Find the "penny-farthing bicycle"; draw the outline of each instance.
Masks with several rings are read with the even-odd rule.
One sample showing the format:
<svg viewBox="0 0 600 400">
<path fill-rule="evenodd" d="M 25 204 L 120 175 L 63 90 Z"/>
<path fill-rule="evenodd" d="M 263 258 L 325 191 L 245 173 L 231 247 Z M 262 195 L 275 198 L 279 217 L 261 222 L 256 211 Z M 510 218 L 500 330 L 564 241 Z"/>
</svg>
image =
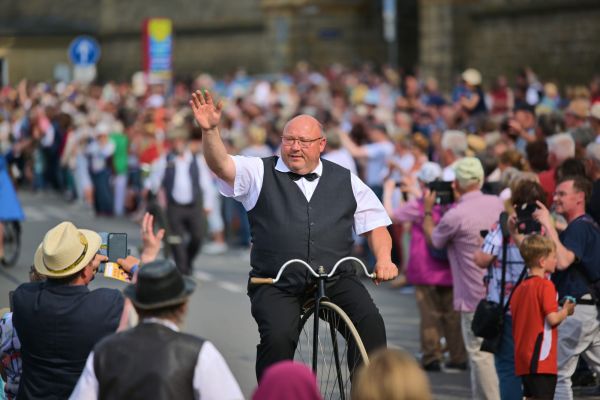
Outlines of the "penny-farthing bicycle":
<svg viewBox="0 0 600 400">
<path fill-rule="evenodd" d="M 374 279 L 376 274 L 368 272 L 366 267 L 362 261 L 353 257 L 344 257 L 337 262 L 328 275 L 321 266 L 316 273 L 307 262 L 297 259 L 290 260 L 283 264 L 275 278 L 266 278 L 252 277 L 249 281 L 253 284 L 276 284 L 280 279 L 286 268 L 293 263 L 303 265 L 316 280 L 316 289 L 313 298 L 303 306 L 299 327 L 299 336 L 294 356 L 295 360 L 310 365 L 316 376 L 324 399 L 350 399 L 351 381 L 355 371 L 362 364 L 368 365 L 369 361 L 364 345 L 354 325 L 346 313 L 338 306 L 330 301 L 326 295 L 326 282 L 336 273 L 338 266 L 345 262 L 353 261 L 359 264 L 367 277 Z"/>
</svg>

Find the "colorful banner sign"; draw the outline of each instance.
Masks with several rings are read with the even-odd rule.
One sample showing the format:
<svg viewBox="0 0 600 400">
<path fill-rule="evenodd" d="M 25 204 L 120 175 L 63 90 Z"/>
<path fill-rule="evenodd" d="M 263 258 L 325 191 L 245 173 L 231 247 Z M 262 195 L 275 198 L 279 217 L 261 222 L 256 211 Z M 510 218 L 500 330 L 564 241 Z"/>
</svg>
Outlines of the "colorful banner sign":
<svg viewBox="0 0 600 400">
<path fill-rule="evenodd" d="M 143 32 L 143 63 L 144 71 L 149 81 L 167 81 L 171 79 L 172 75 L 172 45 L 173 41 L 172 34 L 172 20 L 165 18 L 151 18 L 144 21 Z"/>
</svg>

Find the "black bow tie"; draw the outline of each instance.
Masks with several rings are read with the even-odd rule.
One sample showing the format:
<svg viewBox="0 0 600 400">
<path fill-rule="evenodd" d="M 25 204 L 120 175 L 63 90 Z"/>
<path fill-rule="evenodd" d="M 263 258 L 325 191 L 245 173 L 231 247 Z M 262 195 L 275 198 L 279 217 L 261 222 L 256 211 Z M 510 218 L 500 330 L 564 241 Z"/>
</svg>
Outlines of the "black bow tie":
<svg viewBox="0 0 600 400">
<path fill-rule="evenodd" d="M 294 181 L 296 181 L 300 179 L 300 178 L 304 178 L 308 180 L 309 181 L 313 181 L 318 178 L 318 174 L 313 172 L 308 174 L 303 175 L 295 173 L 290 171 L 291 172 L 287 172 L 288 176 Z"/>
</svg>

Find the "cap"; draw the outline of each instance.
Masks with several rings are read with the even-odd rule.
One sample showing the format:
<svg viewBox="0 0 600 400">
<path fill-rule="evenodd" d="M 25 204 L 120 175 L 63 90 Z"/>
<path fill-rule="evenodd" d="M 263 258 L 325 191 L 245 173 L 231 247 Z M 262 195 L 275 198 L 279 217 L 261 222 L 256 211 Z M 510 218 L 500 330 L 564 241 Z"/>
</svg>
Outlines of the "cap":
<svg viewBox="0 0 600 400">
<path fill-rule="evenodd" d="M 483 167 L 479 159 L 472 157 L 466 157 L 457 161 L 454 166 L 455 175 L 457 180 L 462 183 L 467 183 L 470 181 L 478 181 L 482 182 L 484 177 L 484 172 Z"/>
</svg>

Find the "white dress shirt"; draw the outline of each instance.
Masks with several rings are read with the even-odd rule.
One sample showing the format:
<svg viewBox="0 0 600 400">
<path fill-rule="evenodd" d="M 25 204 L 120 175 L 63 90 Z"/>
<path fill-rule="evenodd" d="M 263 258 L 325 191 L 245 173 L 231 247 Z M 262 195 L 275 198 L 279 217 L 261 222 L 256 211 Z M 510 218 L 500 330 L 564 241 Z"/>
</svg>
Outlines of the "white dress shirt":
<svg viewBox="0 0 600 400">
<path fill-rule="evenodd" d="M 254 208 L 259 198 L 264 178 L 264 165 L 262 159 L 254 157 L 231 156 L 237 169 L 233 188 L 219 178 L 218 182 L 220 193 L 227 197 L 232 197 L 243 204 L 244 208 L 249 211 Z M 391 225 L 391 221 L 383 206 L 371 189 L 367 186 L 355 175 L 351 173 L 351 180 L 352 190 L 357 204 L 357 208 L 354 215 L 354 231 L 359 235 L 370 231 L 378 227 Z M 318 165 L 312 172 L 316 173 L 319 177 L 313 181 L 309 181 L 303 178 L 297 180 L 296 183 L 309 202 L 320 180 L 323 170 L 323 165 L 320 161 Z M 279 158 L 275 167 L 279 172 L 286 172 L 290 171 L 281 158 Z"/>
<path fill-rule="evenodd" d="M 244 398 L 237 382 L 223 357 L 211 342 L 205 340 L 199 353 L 197 362 L 194 373 L 193 380 L 194 395 L 195 399 L 208 400 L 236 400 Z M 94 369 L 94 354 L 93 350 L 88 357 L 85 367 L 69 400 L 94 400 L 98 398 L 99 388 L 99 384 Z M 177 325 L 170 321 L 156 318 L 143 319 L 142 323 L 158 323 L 167 327 L 179 333 Z M 133 353 L 131 357 L 136 357 Z"/>
<path fill-rule="evenodd" d="M 193 188 L 190 184 L 190 165 L 193 155 L 189 150 L 182 154 L 173 158 L 175 170 L 174 185 L 172 193 L 173 199 L 179 204 L 191 204 L 193 197 Z M 216 190 L 213 183 L 210 170 L 204 159 L 203 155 L 195 155 L 195 161 L 197 162 L 199 173 L 199 183 L 203 196 L 203 205 L 205 209 L 210 210 L 214 208 Z M 167 157 L 163 156 L 153 163 L 151 172 L 145 186 L 154 193 L 158 192 L 162 185 L 167 164 Z"/>
</svg>

